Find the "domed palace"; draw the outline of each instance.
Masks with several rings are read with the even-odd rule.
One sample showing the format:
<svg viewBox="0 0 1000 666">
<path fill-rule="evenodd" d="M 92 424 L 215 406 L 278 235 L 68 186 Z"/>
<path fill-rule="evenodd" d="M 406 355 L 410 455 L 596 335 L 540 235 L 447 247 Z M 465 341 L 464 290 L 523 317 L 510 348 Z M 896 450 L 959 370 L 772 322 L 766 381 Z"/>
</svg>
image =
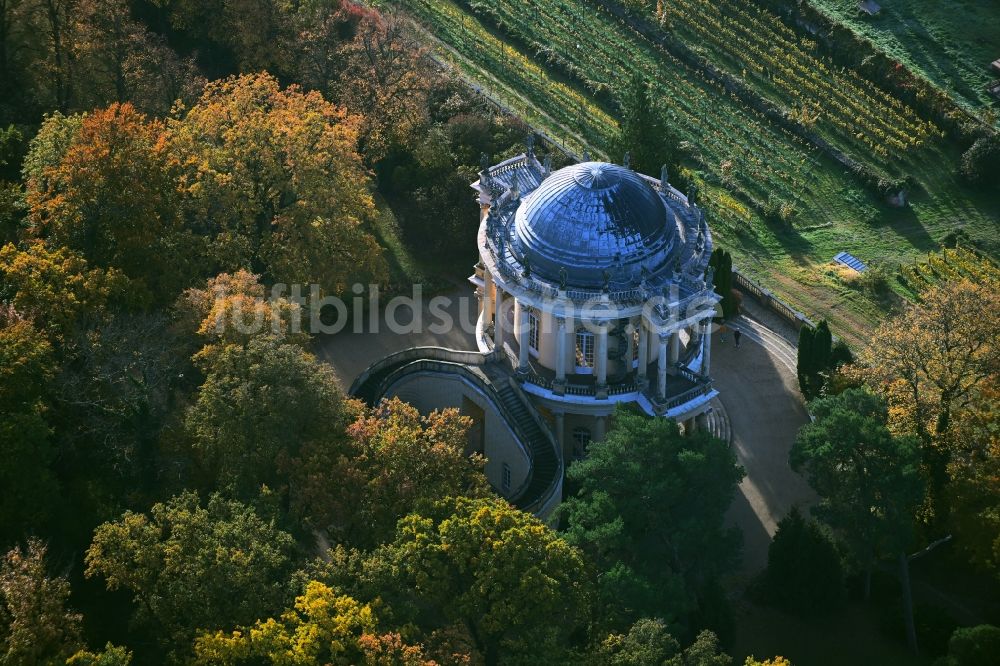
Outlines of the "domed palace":
<svg viewBox="0 0 1000 666">
<path fill-rule="evenodd" d="M 589 442 L 603 439 L 615 409 L 622 404 L 656 418 L 675 418 L 689 431 L 701 424 L 716 393 L 710 375 L 710 326 L 718 301 L 708 263 L 713 241 L 702 211 L 668 182 L 666 167 L 658 181 L 616 164 L 586 161 L 552 172 L 548 158 L 540 163 L 529 144 L 528 152 L 490 167 L 485 161 L 474 187 L 480 204 L 479 261 L 471 279 L 478 294 L 477 352 L 428 347 L 408 349 L 380 360 L 355 381 L 351 392 L 370 402 L 396 395 L 424 411 L 453 406 L 473 419 L 468 448 L 487 456 L 487 477 L 498 492 L 522 508 L 546 517 L 560 501 L 565 467 L 585 455 Z"/>
</svg>

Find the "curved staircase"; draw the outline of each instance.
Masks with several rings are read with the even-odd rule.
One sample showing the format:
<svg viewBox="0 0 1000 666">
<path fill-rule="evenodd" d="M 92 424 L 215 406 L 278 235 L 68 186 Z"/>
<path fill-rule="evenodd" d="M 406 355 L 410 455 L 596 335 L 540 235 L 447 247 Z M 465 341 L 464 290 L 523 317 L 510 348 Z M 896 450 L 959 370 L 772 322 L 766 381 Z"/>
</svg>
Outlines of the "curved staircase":
<svg viewBox="0 0 1000 666">
<path fill-rule="evenodd" d="M 467 352 L 437 347 L 414 347 L 385 357 L 370 366 L 351 385 L 349 393 L 370 405 L 376 405 L 394 383 L 407 375 L 432 372 L 456 376 L 470 383 L 487 396 L 512 431 L 531 462 L 528 479 L 511 499 L 513 504 L 523 510 L 542 515 L 550 510 L 561 493 L 563 474 L 561 455 L 553 435 L 511 376 L 501 357 L 496 353 Z"/>
</svg>

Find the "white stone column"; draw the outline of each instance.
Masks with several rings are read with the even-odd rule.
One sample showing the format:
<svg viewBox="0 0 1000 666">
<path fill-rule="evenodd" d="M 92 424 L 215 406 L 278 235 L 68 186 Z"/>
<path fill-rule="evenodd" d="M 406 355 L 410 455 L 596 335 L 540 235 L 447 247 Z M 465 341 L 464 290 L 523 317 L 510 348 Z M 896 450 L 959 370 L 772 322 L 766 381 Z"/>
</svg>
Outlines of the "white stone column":
<svg viewBox="0 0 1000 666">
<path fill-rule="evenodd" d="M 518 372 L 528 373 L 529 365 L 529 331 L 528 310 L 515 297 L 514 306 L 514 316 L 517 335 L 516 335 L 519 345 L 519 355 Z"/>
<path fill-rule="evenodd" d="M 649 344 L 648 335 L 648 330 L 644 322 L 644 319 L 640 317 L 639 324 L 639 344 L 638 367 L 637 377 L 641 383 L 645 383 L 647 378 L 648 354 L 648 348 Z"/>
<path fill-rule="evenodd" d="M 492 323 L 493 319 L 493 298 L 492 294 L 493 284 L 492 275 L 487 266 L 484 270 L 484 281 L 482 305 L 483 319 L 483 325 L 484 329 Z"/>
<path fill-rule="evenodd" d="M 657 395 L 661 400 L 665 398 L 666 392 L 667 362 L 667 350 L 668 336 L 664 334 L 659 334 L 658 339 L 659 344 L 658 355 Z"/>
<path fill-rule="evenodd" d="M 703 338 L 704 342 L 703 355 L 701 369 L 701 374 L 706 377 L 710 375 L 711 349 L 711 330 L 712 320 L 710 318 L 705 320 L 703 327 Z"/>
<path fill-rule="evenodd" d="M 608 341 L 608 329 L 609 327 L 607 322 L 601 322 L 599 326 L 596 349 L 596 360 L 595 358 L 597 384 L 599 388 L 607 385 Z"/>
<path fill-rule="evenodd" d="M 556 362 L 556 382 L 564 385 L 566 378 L 567 334 L 565 317 L 557 317 Z"/>
<path fill-rule="evenodd" d="M 504 303 L 504 296 L 503 291 L 498 286 L 496 292 L 496 302 L 495 306 L 496 310 L 494 326 L 494 349 L 502 352 L 503 346 L 503 331 L 505 318 L 503 309 Z"/>
</svg>

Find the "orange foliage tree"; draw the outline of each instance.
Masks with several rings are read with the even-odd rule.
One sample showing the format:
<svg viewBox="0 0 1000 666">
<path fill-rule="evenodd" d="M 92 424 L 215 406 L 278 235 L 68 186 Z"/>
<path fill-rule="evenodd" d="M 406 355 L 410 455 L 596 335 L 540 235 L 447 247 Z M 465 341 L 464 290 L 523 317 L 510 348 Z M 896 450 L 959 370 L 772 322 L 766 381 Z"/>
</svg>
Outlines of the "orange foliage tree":
<svg viewBox="0 0 1000 666">
<path fill-rule="evenodd" d="M 379 245 L 366 228 L 375 210 L 367 172 L 356 149 L 359 118 L 324 100 L 318 92 L 305 93 L 294 86 L 283 90 L 275 78 L 261 73 L 210 83 L 196 105 L 169 125 L 171 153 L 180 172 L 180 187 L 185 197 L 188 223 L 214 237 L 214 257 L 223 270 L 249 268 L 270 281 L 319 285 L 329 293 L 345 293 L 353 280 L 381 280 L 386 268 Z"/>
<path fill-rule="evenodd" d="M 116 104 L 83 117 L 62 154 L 55 153 L 37 176 L 28 178 L 26 186 L 30 232 L 55 247 L 64 246 L 76 251 L 96 266 L 118 268 L 131 278 L 141 280 L 157 295 L 175 293 L 190 277 L 191 242 L 182 241 L 177 193 L 167 157 L 167 145 L 163 140 L 163 124 L 136 111 L 131 104 Z M 43 137 L 35 141 L 36 145 L 45 145 Z"/>
</svg>

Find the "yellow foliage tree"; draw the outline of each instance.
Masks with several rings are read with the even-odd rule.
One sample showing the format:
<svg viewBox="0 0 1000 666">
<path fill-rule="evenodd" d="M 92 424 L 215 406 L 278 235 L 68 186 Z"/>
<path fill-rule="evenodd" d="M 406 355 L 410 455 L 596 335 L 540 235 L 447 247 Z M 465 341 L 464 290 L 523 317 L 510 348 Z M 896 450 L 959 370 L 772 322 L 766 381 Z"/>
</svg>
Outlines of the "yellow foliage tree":
<svg viewBox="0 0 1000 666">
<path fill-rule="evenodd" d="M 258 621 L 254 626 L 226 634 L 220 631 L 200 635 L 195 642 L 196 665 L 267 663 L 285 666 L 324 664 L 350 666 L 362 665 L 429 666 L 435 662 L 424 660 L 421 647 L 406 645 L 398 635 L 390 633 L 379 635 L 377 618 L 370 605 L 360 603 L 350 596 L 340 595 L 323 583 L 312 581 L 307 584 L 304 594 L 296 598 L 294 608 L 285 611 L 280 617 Z"/>
<path fill-rule="evenodd" d="M 0 299 L 10 302 L 17 312 L 45 330 L 51 340 L 59 340 L 72 331 L 79 322 L 104 316 L 110 306 L 142 302 L 143 296 L 120 270 L 113 268 L 92 268 L 80 254 L 64 247 L 51 248 L 39 241 L 27 243 L 22 250 L 12 243 L 0 248 Z"/>
<path fill-rule="evenodd" d="M 868 347 L 860 353 L 856 366 L 848 370 L 849 374 L 861 379 L 889 402 L 891 430 L 918 435 L 922 443 L 923 464 L 929 479 L 933 513 L 943 518 L 942 491 L 948 480 L 947 468 L 954 449 L 953 425 L 975 402 L 983 387 L 996 384 L 1000 368 L 1000 352 L 993 317 L 1000 309 L 1000 293 L 993 284 L 978 284 L 965 279 L 934 286 L 922 294 L 921 301 L 897 316 L 886 320 L 876 331 Z"/>
</svg>

